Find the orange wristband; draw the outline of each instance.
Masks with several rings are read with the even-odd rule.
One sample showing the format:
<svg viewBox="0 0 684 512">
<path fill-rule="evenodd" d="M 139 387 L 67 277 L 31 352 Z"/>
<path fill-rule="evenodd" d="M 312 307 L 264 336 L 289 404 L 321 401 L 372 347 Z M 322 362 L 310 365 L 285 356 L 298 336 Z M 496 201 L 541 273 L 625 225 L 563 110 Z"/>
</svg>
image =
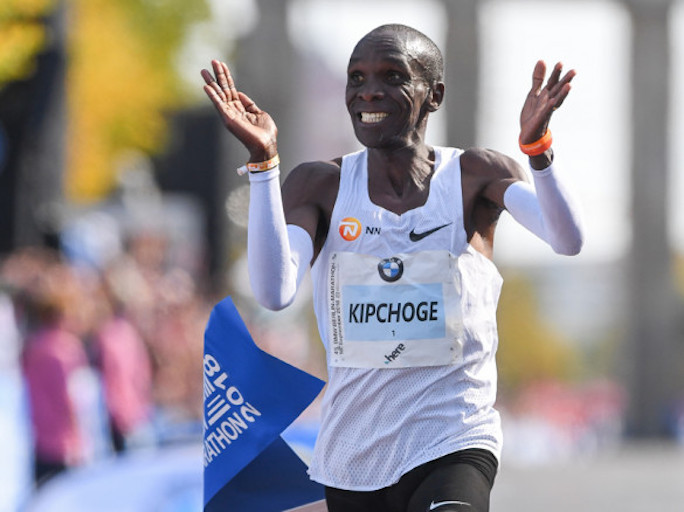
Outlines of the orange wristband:
<svg viewBox="0 0 684 512">
<path fill-rule="evenodd" d="M 266 161 L 253 163 L 249 162 L 246 165 L 248 171 L 253 173 L 256 172 L 264 172 L 273 169 L 279 165 L 280 161 L 279 155 L 277 153 L 274 157 Z"/>
<path fill-rule="evenodd" d="M 547 129 L 546 133 L 538 140 L 528 144 L 522 144 L 519 139 L 519 147 L 523 153 L 529 156 L 537 156 L 542 154 L 550 148 L 552 144 L 552 136 L 550 130 Z"/>
</svg>

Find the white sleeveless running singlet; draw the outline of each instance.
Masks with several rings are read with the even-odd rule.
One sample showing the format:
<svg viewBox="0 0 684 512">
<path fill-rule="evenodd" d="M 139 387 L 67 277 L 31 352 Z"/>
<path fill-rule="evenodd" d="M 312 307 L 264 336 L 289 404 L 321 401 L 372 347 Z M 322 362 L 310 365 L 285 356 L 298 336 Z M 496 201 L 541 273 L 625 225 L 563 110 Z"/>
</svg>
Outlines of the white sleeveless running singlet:
<svg viewBox="0 0 684 512">
<path fill-rule="evenodd" d="M 323 400 L 321 426 L 309 472 L 312 479 L 330 487 L 362 491 L 381 489 L 397 482 L 402 475 L 417 466 L 456 451 L 471 448 L 487 449 L 499 459 L 502 445 L 500 418 L 495 408 L 497 377 L 495 357 L 498 342 L 495 312 L 503 279 L 492 262 L 468 245 L 463 220 L 460 149 L 435 147 L 435 167 L 426 204 L 398 215 L 370 202 L 366 150 L 343 157 L 339 189 L 325 243 L 312 268 L 313 296 L 319 331 L 327 352 L 328 382 Z"/>
</svg>

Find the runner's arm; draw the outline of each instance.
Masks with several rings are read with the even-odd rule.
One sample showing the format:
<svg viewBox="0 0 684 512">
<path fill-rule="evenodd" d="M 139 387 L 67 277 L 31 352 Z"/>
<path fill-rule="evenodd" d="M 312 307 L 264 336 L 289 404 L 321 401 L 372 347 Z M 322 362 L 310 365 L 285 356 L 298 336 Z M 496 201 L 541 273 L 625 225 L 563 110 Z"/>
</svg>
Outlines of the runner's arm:
<svg viewBox="0 0 684 512">
<path fill-rule="evenodd" d="M 530 153 L 529 163 L 532 170 L 534 187 L 525 181 L 517 181 L 509 185 L 505 190 L 503 198 L 504 205 L 517 221 L 548 243 L 559 254 L 574 255 L 579 253 L 583 244 L 583 236 L 579 213 L 571 196 L 561 182 L 553 168 L 553 151 L 549 146 L 541 153 Z M 527 96 L 521 112 L 520 121 L 521 130 L 519 140 L 521 144 L 529 145 L 535 141 L 540 141 L 542 136 L 550 136 L 548 129 L 549 122 L 553 114 L 563 103 L 570 91 L 575 72 L 571 70 L 561 77 L 563 65 L 559 62 L 555 65 L 545 85 L 546 66 L 543 61 L 538 61 L 533 71 L 532 86 Z"/>
<path fill-rule="evenodd" d="M 572 196 L 558 177 L 552 165 L 540 171 L 532 170 L 534 186 L 525 181 L 516 181 L 506 188 L 503 199 L 505 207 L 515 220 L 549 244 L 556 253 L 566 255 L 575 255 L 579 253 L 583 245 L 583 232 L 580 213 Z"/>
<path fill-rule="evenodd" d="M 532 173 L 534 185 L 530 183 L 529 176 L 518 162 L 511 158 L 495 151 L 478 148 L 473 148 L 465 153 L 462 159 L 462 168 L 468 171 L 469 176 L 482 180 L 482 196 L 496 205 L 507 210 L 516 221 L 550 245 L 557 254 L 574 255 L 580 252 L 583 242 L 583 235 L 580 212 L 572 195 L 564 185 L 553 165 L 549 165 L 546 169 L 536 170 L 532 167 Z"/>
<path fill-rule="evenodd" d="M 251 285 L 257 301 L 265 307 L 275 310 L 284 308 L 293 301 L 298 287 L 312 258 L 313 248 L 310 235 L 299 226 L 286 226 L 279 183 L 279 167 L 267 171 L 250 174 L 250 199 L 248 229 L 248 265 Z M 212 71 L 202 70 L 201 74 L 205 82 L 204 90 L 226 127 L 248 149 L 251 163 L 266 163 L 277 157 L 277 127 L 269 114 L 261 109 L 243 92 L 238 91 L 227 65 L 215 59 L 212 63 Z"/>
<path fill-rule="evenodd" d="M 251 286 L 256 299 L 262 306 L 272 310 L 280 310 L 292 303 L 313 255 L 313 244 L 309 233 L 301 227 L 293 224 L 286 224 L 279 182 L 279 167 L 267 172 L 250 174 L 250 196 L 248 226 L 248 266 Z"/>
</svg>

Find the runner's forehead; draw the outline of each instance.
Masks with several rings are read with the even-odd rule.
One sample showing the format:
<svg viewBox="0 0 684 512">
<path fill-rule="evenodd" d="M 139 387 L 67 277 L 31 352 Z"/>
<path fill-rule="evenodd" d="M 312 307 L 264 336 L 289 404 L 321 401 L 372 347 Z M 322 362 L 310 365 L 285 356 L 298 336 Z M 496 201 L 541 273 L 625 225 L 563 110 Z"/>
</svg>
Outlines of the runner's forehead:
<svg viewBox="0 0 684 512">
<path fill-rule="evenodd" d="M 349 62 L 349 67 L 366 60 L 379 59 L 394 63 L 403 66 L 408 66 L 410 61 L 416 57 L 409 52 L 408 45 L 393 34 L 383 34 L 365 37 L 357 44 L 352 53 Z"/>
</svg>

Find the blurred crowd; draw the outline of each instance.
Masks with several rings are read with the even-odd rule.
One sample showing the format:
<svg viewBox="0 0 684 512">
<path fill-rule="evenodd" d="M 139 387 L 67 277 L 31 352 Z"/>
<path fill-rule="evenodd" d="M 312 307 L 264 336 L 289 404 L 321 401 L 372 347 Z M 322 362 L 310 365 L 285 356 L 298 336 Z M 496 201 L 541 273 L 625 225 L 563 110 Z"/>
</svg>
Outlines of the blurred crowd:
<svg viewBox="0 0 684 512">
<path fill-rule="evenodd" d="M 11 375 L 13 369 L 19 374 L 30 436 L 29 459 L 35 485 L 64 470 L 141 445 L 160 443 L 164 425 L 186 425 L 188 431 L 201 436 L 202 390 L 202 339 L 211 303 L 188 271 L 168 263 L 164 239 L 141 235 L 130 241 L 127 248 L 101 268 L 68 260 L 61 251 L 34 247 L 24 248 L 3 256 L 0 263 L 0 375 Z"/>
<path fill-rule="evenodd" d="M 168 236 L 143 230 L 129 236 L 119 250 L 98 252 L 111 255 L 103 259 L 82 256 L 88 251 L 65 248 L 25 247 L 0 257 L 0 454 L 0 512 L 18 510 L 3 507 L 3 502 L 24 503 L 28 493 L 58 473 L 138 448 L 156 447 L 175 440 L 201 440 L 203 333 L 212 307 L 221 297 L 212 296 L 197 276 L 196 265 L 186 263 L 199 258 L 175 257 Z M 512 463 L 531 464 L 595 453 L 614 446 L 621 441 L 626 395 L 617 383 L 601 380 L 579 386 L 543 381 L 520 391 L 515 397 L 500 396 L 506 436 L 506 459 Z M 245 319 L 252 335 L 262 349 L 325 380 L 325 358 L 316 337 L 306 291 L 287 311 L 272 315 L 259 307 L 250 311 L 245 258 L 233 262 L 230 276 L 249 318 Z M 302 445 L 312 446 L 317 430 L 317 400 L 303 416 L 305 425 L 296 432 Z M 684 444 L 684 404 L 677 418 L 678 440 Z M 23 480 L 17 462 L 22 460 L 26 476 Z M 101 228 L 93 230 L 104 239 Z"/>
</svg>

